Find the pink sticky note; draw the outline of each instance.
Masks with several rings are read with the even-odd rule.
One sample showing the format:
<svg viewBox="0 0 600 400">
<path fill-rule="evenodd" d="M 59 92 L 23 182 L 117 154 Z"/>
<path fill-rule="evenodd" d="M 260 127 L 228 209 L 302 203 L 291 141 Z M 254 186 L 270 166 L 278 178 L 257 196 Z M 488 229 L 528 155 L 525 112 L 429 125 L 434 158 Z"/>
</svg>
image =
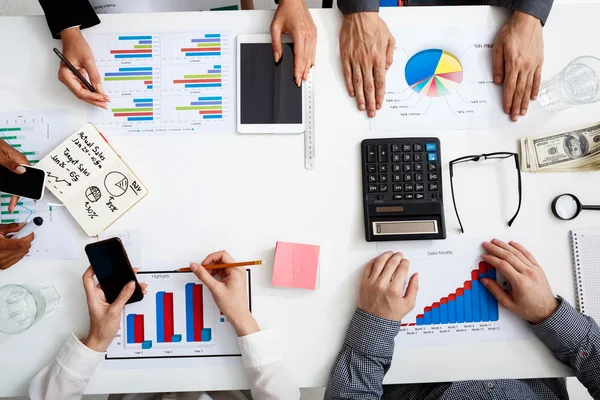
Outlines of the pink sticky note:
<svg viewBox="0 0 600 400">
<path fill-rule="evenodd" d="M 320 246 L 283 242 L 277 242 L 275 253 L 272 281 L 272 286 L 309 289 L 316 290 L 317 276 L 319 261 Z"/>
</svg>

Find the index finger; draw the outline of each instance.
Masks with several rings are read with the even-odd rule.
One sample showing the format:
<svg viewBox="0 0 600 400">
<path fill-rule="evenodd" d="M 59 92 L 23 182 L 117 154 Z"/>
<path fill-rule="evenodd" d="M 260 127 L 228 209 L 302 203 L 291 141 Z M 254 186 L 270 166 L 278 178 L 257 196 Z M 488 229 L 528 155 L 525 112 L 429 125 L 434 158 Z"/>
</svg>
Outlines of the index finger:
<svg viewBox="0 0 600 400">
<path fill-rule="evenodd" d="M 304 70 L 306 64 L 305 59 L 306 59 L 304 38 L 301 38 L 296 35 L 295 34 L 293 38 L 294 42 L 294 80 L 297 86 L 300 87 L 301 82 Z"/>
<path fill-rule="evenodd" d="M 506 114 L 510 114 L 512 109 L 513 100 L 514 98 L 517 85 L 518 71 L 515 71 L 512 67 L 507 67 L 504 88 L 504 110 Z"/>
<path fill-rule="evenodd" d="M 487 242 L 483 243 L 483 247 L 487 252 L 496 257 L 510 264 L 512 268 L 521 273 L 525 271 L 528 267 L 517 255 L 502 247 L 509 247 L 503 242 L 499 241 L 495 241 L 495 243 L 491 243 Z M 502 246 L 498 245 L 502 243 Z"/>
<path fill-rule="evenodd" d="M 375 88 L 375 92 L 376 110 L 380 110 L 382 106 L 385 94 L 385 68 L 382 68 L 382 65 L 379 65 L 374 68 L 374 73 L 375 81 L 374 79 Z"/>
<path fill-rule="evenodd" d="M 519 272 L 511 265 L 507 262 L 497 257 L 487 254 L 482 255 L 482 259 L 490 265 L 492 266 L 502 273 L 508 280 L 512 285 L 520 276 Z"/>
<path fill-rule="evenodd" d="M 17 204 L 19 200 L 19 196 L 12 195 L 10 199 L 8 209 L 9 212 L 12 213 L 17 205 Z"/>
<path fill-rule="evenodd" d="M 236 262 L 234 259 L 227 251 L 224 250 L 216 252 L 210 254 L 200 263 L 204 266 L 213 264 L 232 263 Z"/>
</svg>

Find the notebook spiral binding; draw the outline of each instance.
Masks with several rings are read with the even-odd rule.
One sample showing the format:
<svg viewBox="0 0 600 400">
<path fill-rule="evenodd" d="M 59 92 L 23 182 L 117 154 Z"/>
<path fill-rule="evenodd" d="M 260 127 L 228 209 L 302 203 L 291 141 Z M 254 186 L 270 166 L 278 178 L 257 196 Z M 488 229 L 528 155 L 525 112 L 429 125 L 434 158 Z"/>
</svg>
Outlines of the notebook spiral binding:
<svg viewBox="0 0 600 400">
<path fill-rule="evenodd" d="M 571 231 L 571 237 L 572 251 L 574 270 L 574 277 L 575 287 L 577 295 L 576 299 L 577 303 L 577 307 L 581 313 L 585 313 L 585 307 L 582 294 L 583 290 L 583 284 L 581 274 L 581 268 L 579 255 L 578 238 L 577 233 Z"/>
</svg>

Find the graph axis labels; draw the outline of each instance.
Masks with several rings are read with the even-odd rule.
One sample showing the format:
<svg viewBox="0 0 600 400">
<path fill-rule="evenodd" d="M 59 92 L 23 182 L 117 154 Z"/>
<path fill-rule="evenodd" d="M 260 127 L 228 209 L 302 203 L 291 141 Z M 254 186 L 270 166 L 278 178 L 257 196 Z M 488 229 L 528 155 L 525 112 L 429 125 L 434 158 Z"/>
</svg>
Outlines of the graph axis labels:
<svg viewBox="0 0 600 400">
<path fill-rule="evenodd" d="M 451 53 L 441 49 L 427 49 L 414 54 L 407 63 L 405 69 L 405 76 L 406 82 L 411 89 L 422 96 L 434 98 L 447 96 L 457 91 L 463 80 L 463 67 L 459 59 Z"/>
</svg>

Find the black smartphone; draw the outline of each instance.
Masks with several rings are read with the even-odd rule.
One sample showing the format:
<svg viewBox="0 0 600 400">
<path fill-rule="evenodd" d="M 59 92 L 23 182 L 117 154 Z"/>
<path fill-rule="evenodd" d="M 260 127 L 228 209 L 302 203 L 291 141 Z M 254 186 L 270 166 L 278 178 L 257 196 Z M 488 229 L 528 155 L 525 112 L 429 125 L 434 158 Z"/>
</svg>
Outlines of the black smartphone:
<svg viewBox="0 0 600 400">
<path fill-rule="evenodd" d="M 91 266 L 94 271 L 108 303 L 113 303 L 127 283 L 133 280 L 137 283 L 135 291 L 127 303 L 128 304 L 143 300 L 143 292 L 138 282 L 124 247 L 119 238 L 112 238 L 86 245 L 85 250 Z"/>
<path fill-rule="evenodd" d="M 9 194 L 36 200 L 40 200 L 43 196 L 45 180 L 45 172 L 41 169 L 29 166 L 23 165 L 27 171 L 22 174 L 15 173 L 3 166 L 0 166 L 0 191 Z"/>
</svg>

